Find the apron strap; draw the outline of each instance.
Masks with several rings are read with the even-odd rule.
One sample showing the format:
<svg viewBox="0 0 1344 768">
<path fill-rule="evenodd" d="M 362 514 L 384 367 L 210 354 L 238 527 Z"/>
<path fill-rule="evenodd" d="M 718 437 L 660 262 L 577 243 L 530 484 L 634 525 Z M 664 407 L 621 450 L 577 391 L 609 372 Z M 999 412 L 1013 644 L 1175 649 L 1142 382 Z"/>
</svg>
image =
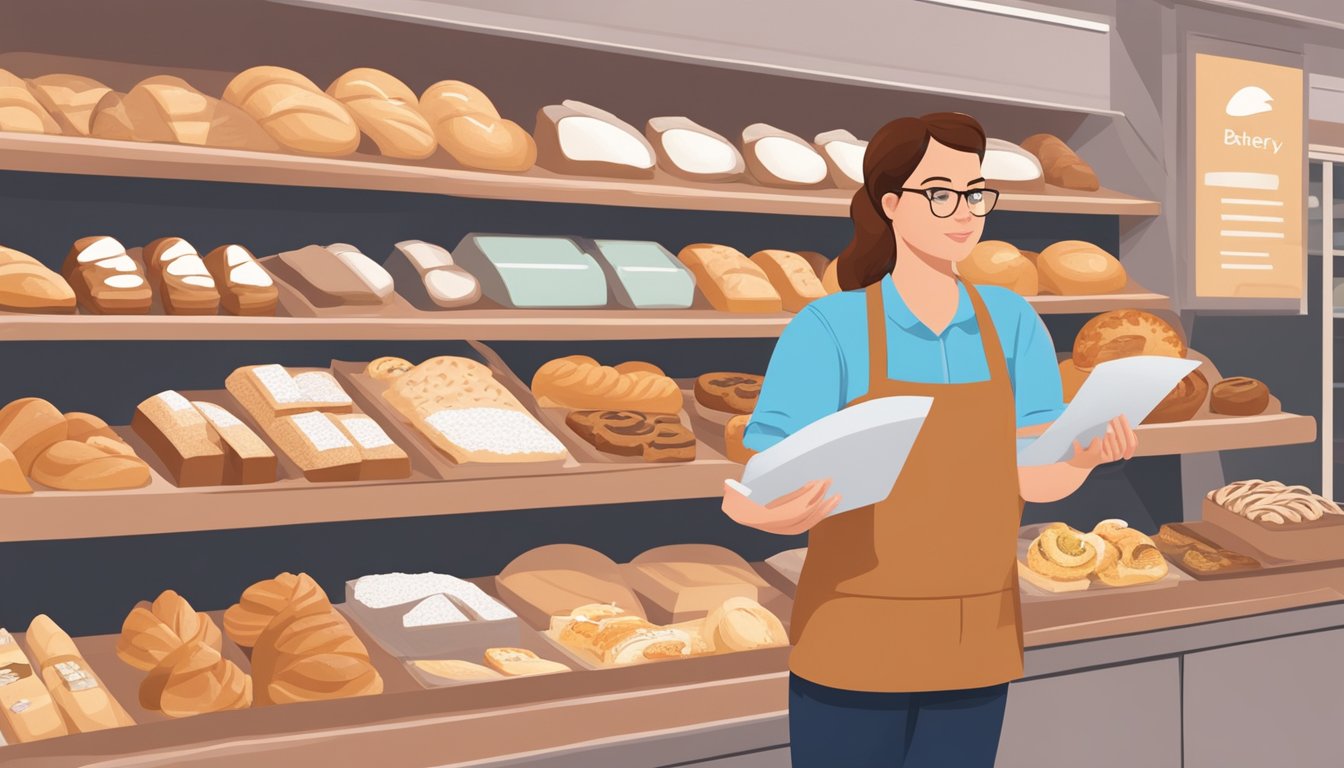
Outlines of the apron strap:
<svg viewBox="0 0 1344 768">
<path fill-rule="evenodd" d="M 869 344 L 868 360 L 869 370 L 869 382 L 868 393 L 876 392 L 888 378 L 888 370 L 886 322 L 882 290 L 882 281 L 889 278 L 884 277 L 878 282 L 871 284 L 865 289 L 867 301 L 867 328 Z"/>
<path fill-rule="evenodd" d="M 977 323 L 991 380 L 1003 382 L 1009 379 L 1005 355 L 999 336 L 981 296 L 972 284 L 963 281 L 977 319 Z"/>
</svg>

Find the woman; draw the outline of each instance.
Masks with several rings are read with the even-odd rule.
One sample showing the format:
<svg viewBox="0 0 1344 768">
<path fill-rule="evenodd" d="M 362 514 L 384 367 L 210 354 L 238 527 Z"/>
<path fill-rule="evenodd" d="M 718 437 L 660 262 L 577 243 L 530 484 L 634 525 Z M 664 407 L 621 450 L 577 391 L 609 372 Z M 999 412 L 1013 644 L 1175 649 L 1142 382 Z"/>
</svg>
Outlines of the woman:
<svg viewBox="0 0 1344 768">
<path fill-rule="evenodd" d="M 800 312 L 781 335 L 744 442 L 759 451 L 821 417 L 870 398 L 905 395 L 932 396 L 934 403 L 890 497 L 878 504 L 828 517 L 840 499 L 827 496 L 829 481 L 816 481 L 765 507 L 726 487 L 723 510 L 738 523 L 789 535 L 810 530 L 808 555 L 798 585 L 791 626 L 790 724 L 793 768 L 820 766 L 993 766 L 1010 681 L 1022 675 L 1022 636 L 1015 560 L 1022 501 L 1049 502 L 1068 496 L 1100 464 L 1133 456 L 1137 438 L 1123 418 L 1109 424 L 1106 434 L 1058 465 L 1017 467 L 1016 437 L 1041 432 L 1064 408 L 1055 352 L 1046 328 L 1026 301 L 1003 288 L 970 286 L 957 279 L 953 265 L 970 254 L 998 197 L 980 174 L 986 136 L 977 121 L 960 113 L 938 113 L 890 122 L 876 134 L 864 154 L 864 185 L 850 207 L 856 235 L 836 265 L 843 292 L 817 300 Z"/>
</svg>

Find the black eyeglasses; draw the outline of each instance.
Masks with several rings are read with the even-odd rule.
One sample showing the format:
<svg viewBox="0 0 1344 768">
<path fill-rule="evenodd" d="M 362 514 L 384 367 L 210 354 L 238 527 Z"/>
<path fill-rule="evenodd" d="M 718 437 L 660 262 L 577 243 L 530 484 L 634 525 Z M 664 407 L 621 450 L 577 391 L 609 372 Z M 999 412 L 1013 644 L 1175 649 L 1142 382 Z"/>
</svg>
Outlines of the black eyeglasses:
<svg viewBox="0 0 1344 768">
<path fill-rule="evenodd" d="M 952 216 L 958 208 L 963 197 L 966 199 L 968 209 L 974 216 L 983 217 L 995 208 L 999 194 L 997 190 L 984 188 L 967 190 L 957 190 L 940 187 L 931 188 L 900 188 L 899 192 L 908 192 L 919 193 L 928 200 L 931 212 L 935 217 L 944 218 Z"/>
</svg>

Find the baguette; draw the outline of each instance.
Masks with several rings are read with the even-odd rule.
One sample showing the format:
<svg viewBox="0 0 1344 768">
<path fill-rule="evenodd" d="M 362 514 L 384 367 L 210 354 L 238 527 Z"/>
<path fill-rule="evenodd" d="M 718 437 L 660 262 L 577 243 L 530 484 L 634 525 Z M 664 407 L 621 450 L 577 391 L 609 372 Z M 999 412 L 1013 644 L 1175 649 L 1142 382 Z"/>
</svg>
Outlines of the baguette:
<svg viewBox="0 0 1344 768">
<path fill-rule="evenodd" d="M 1075 190 L 1094 191 L 1099 189 L 1099 181 L 1092 167 L 1078 156 L 1067 144 L 1057 137 L 1049 134 L 1041 133 L 1030 136 L 1021 143 L 1021 147 L 1039 159 L 1044 174 L 1044 178 L 1047 183 Z"/>
<path fill-rule="evenodd" d="M 59 709 L 43 682 L 39 670 L 35 673 L 35 669 L 14 638 L 7 630 L 0 628 L 0 714 L 20 743 L 25 743 L 68 734 L 68 730 Z"/>
<path fill-rule="evenodd" d="M 693 272 L 698 287 L 715 309 L 728 312 L 780 312 L 783 308 L 782 299 L 763 270 L 740 252 L 728 246 L 699 243 L 688 245 L 681 250 L 677 257 Z"/>
<path fill-rule="evenodd" d="M 257 66 L 244 71 L 233 78 L 225 90 L 223 100 L 237 106 L 258 122 L 275 141 L 288 150 L 321 156 L 338 157 L 349 155 L 359 147 L 360 130 L 347 108 L 340 102 L 324 93 L 311 80 L 297 72 L 276 66 Z"/>
<path fill-rule="evenodd" d="M 209 427 L 204 417 L 188 400 L 174 390 L 167 390 L 145 400 L 138 405 L 132 419 L 132 428 L 154 451 L 164 463 L 176 485 L 180 487 L 193 487 L 219 485 L 224 481 L 225 456 L 223 449 L 210 439 Z"/>
<path fill-rule="evenodd" d="M 41 669 L 41 676 L 72 733 L 84 733 L 112 728 L 134 725 L 134 721 L 106 687 L 82 656 L 70 637 L 44 613 L 34 618 L 29 627 L 26 637 L 37 667 Z"/>
<path fill-rule="evenodd" d="M 275 482 L 277 469 L 277 459 L 273 451 L 246 425 L 226 409 L 213 403 L 193 401 L 193 405 L 207 421 L 207 437 L 223 452 L 225 458 L 224 483 L 245 485 Z"/>
</svg>

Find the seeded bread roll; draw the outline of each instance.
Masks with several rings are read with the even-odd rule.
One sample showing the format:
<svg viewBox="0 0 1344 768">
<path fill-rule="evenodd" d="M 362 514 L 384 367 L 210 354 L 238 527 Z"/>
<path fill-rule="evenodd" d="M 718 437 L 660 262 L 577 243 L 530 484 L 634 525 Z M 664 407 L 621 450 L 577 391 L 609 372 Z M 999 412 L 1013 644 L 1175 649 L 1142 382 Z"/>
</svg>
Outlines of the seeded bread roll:
<svg viewBox="0 0 1344 768">
<path fill-rule="evenodd" d="M 1231 377 L 1222 380 L 1213 387 L 1210 404 L 1212 412 L 1225 415 L 1248 416 L 1261 414 L 1268 408 L 1270 395 L 1268 387 L 1261 381 L 1247 377 Z"/>
<path fill-rule="evenodd" d="M 763 250 L 751 255 L 751 261 L 762 269 L 772 285 L 779 294 L 785 311 L 796 313 L 812 301 L 826 295 L 826 291 L 811 264 L 797 253 L 781 250 Z"/>
<path fill-rule="evenodd" d="M 60 134 L 61 129 L 53 118 L 35 97 L 23 80 L 4 69 L 0 69 L 0 131 L 46 134 Z"/>
<path fill-rule="evenodd" d="M 730 247 L 716 244 L 699 243 L 685 246 L 677 256 L 694 274 L 697 286 L 716 310 L 731 312 L 780 312 L 783 308 L 782 299 L 763 270 L 740 252 Z"/>
<path fill-rule="evenodd" d="M 63 134 L 75 136 L 90 136 L 94 109 L 105 94 L 111 91 L 109 87 L 91 78 L 69 74 L 50 74 L 28 80 L 27 84 L 32 95 L 54 120 Z"/>
<path fill-rule="evenodd" d="M 346 107 L 320 90 L 312 81 L 298 72 L 275 66 L 257 66 L 238 74 L 225 89 L 223 100 L 240 108 L 258 122 L 277 143 L 291 151 L 324 156 L 338 157 L 352 154 L 359 145 L 360 131 Z"/>
<path fill-rule="evenodd" d="M 1058 295 L 1091 295 L 1117 292 L 1122 290 L 1128 282 L 1126 271 L 1116 258 L 1096 245 L 1083 241 L 1071 240 L 1054 243 L 1042 251 L 1036 258 L 1036 266 L 1039 271 L 1042 292 Z"/>
<path fill-rule="evenodd" d="M 327 94 L 344 104 L 361 130 L 373 140 L 382 154 L 389 157 L 412 159 L 423 159 L 433 154 L 436 148 L 434 132 L 426 119 L 420 112 L 416 96 L 404 83 L 389 73 L 371 68 L 355 68 L 338 77 L 327 89 Z"/>
<path fill-rule="evenodd" d="M 1023 296 L 1034 296 L 1038 294 L 1039 284 L 1037 269 L 1015 246 L 1003 241 L 989 240 L 978 243 L 967 257 L 956 265 L 957 273 L 967 281 L 973 284 L 1005 287 Z"/>
</svg>

